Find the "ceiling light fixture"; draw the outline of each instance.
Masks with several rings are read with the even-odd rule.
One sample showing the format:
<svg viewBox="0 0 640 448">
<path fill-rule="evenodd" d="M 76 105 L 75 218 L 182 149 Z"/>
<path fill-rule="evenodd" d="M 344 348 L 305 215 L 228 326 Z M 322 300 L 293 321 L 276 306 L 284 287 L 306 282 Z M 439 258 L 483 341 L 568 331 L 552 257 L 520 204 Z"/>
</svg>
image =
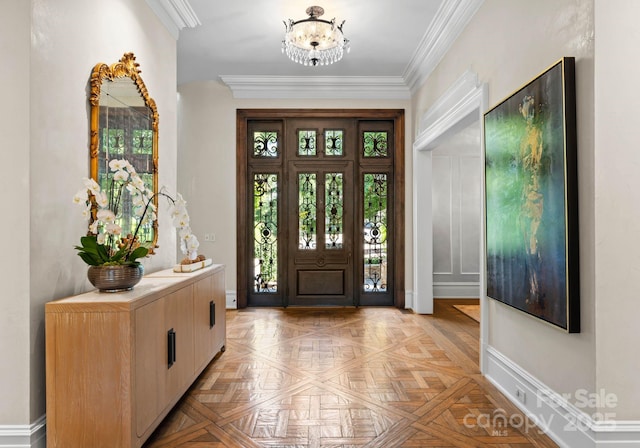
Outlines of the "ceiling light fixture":
<svg viewBox="0 0 640 448">
<path fill-rule="evenodd" d="M 289 22 L 284 22 L 286 30 L 285 37 L 282 43 L 282 51 L 293 61 L 307 66 L 328 65 L 341 60 L 345 50 L 349 52 L 349 40 L 345 38 L 342 30 L 345 20 L 337 27 L 335 18 L 330 21 L 318 18 L 324 14 L 324 8 L 317 6 L 310 6 L 305 10 L 309 17 L 298 21 L 289 20 Z"/>
</svg>

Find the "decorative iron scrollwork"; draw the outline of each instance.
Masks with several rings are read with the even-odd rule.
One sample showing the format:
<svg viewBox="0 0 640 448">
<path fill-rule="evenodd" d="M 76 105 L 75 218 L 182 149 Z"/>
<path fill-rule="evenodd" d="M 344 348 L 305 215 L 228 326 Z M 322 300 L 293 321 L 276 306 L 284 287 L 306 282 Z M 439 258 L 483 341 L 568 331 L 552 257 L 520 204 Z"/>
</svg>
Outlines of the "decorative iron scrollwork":
<svg viewBox="0 0 640 448">
<path fill-rule="evenodd" d="M 364 246 L 364 290 L 368 292 L 387 292 L 388 243 L 387 239 L 388 191 L 387 174 L 364 174 L 364 236 L 363 240 Z"/>
<path fill-rule="evenodd" d="M 325 155 L 330 156 L 343 156 L 343 130 L 325 130 Z"/>
<path fill-rule="evenodd" d="M 316 130 L 299 130 L 298 133 L 298 155 L 303 156 L 311 156 L 316 155 Z"/>
<path fill-rule="evenodd" d="M 384 157 L 388 156 L 388 137 L 387 132 L 364 132 L 364 157 Z"/>
<path fill-rule="evenodd" d="M 326 173 L 325 184 L 325 247 L 328 249 L 341 249 L 343 245 L 343 173 Z"/>
<path fill-rule="evenodd" d="M 317 185 L 316 173 L 300 173 L 298 179 L 298 193 L 299 239 L 298 248 L 302 250 L 311 250 L 316 249 L 317 241 L 317 209 L 316 202 L 317 190 Z"/>
<path fill-rule="evenodd" d="M 261 132 L 254 132 L 253 140 L 254 156 L 261 157 L 278 157 L 278 133 L 274 131 L 263 131 Z"/>
<path fill-rule="evenodd" d="M 278 266 L 277 262 L 278 254 L 278 205 L 277 201 L 278 179 L 278 174 L 254 174 L 254 258 L 256 262 L 254 268 L 254 292 L 271 293 L 277 292 L 278 286 Z"/>
</svg>

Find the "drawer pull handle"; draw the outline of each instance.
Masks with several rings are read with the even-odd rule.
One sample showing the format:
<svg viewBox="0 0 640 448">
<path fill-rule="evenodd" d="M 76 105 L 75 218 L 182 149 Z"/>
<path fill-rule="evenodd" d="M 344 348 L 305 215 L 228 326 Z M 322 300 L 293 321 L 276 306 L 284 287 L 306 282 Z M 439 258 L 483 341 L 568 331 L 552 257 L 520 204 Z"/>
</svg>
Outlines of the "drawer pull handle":
<svg viewBox="0 0 640 448">
<path fill-rule="evenodd" d="M 210 322 L 210 328 L 213 328 L 216 322 L 215 317 L 215 305 L 214 301 L 210 301 L 210 319 L 209 324 Z"/>
<path fill-rule="evenodd" d="M 175 363 L 176 359 L 176 334 L 173 328 L 168 331 L 168 369 Z"/>
</svg>

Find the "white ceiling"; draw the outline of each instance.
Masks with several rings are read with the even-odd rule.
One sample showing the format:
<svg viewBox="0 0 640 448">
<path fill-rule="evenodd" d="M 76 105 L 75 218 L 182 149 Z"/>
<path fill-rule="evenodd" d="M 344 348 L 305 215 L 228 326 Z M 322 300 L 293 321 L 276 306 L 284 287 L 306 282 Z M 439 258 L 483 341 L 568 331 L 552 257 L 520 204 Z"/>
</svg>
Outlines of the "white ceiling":
<svg viewBox="0 0 640 448">
<path fill-rule="evenodd" d="M 180 30 L 177 47 L 178 84 L 206 80 L 217 80 L 220 76 L 287 77 L 403 77 L 417 50 L 444 0 L 323 0 L 316 3 L 312 0 L 305 2 L 295 0 L 187 0 L 200 23 L 192 28 L 189 24 Z M 351 43 L 351 50 L 341 61 L 329 66 L 307 67 L 291 62 L 281 51 L 281 43 L 285 29 L 283 21 L 306 18 L 305 9 L 315 4 L 325 9 L 324 19 L 330 20 L 335 17 L 338 23 L 345 20 L 343 31 Z"/>
</svg>

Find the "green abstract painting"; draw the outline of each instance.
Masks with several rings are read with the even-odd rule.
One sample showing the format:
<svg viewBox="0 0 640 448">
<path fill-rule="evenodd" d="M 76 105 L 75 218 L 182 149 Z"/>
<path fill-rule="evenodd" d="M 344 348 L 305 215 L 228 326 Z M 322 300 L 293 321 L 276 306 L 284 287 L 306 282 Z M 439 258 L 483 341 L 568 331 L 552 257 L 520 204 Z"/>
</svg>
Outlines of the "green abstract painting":
<svg viewBox="0 0 640 448">
<path fill-rule="evenodd" d="M 487 295 L 493 298 L 570 332 L 579 332 L 579 299 L 577 237 L 577 202 L 574 59 L 564 58 L 484 115 L 486 204 L 486 243 Z"/>
</svg>

